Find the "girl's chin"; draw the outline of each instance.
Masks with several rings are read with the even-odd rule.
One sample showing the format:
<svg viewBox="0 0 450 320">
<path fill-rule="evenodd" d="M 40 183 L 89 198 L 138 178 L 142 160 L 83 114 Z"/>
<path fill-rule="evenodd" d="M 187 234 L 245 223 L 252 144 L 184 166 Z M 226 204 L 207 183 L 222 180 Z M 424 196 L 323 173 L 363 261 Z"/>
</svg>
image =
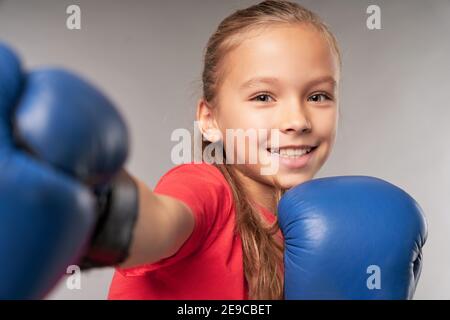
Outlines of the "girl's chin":
<svg viewBox="0 0 450 320">
<path fill-rule="evenodd" d="M 304 173 L 289 173 L 287 174 L 278 174 L 277 177 L 278 182 L 283 189 L 289 189 L 307 181 L 311 180 L 314 176 L 312 174 Z"/>
</svg>

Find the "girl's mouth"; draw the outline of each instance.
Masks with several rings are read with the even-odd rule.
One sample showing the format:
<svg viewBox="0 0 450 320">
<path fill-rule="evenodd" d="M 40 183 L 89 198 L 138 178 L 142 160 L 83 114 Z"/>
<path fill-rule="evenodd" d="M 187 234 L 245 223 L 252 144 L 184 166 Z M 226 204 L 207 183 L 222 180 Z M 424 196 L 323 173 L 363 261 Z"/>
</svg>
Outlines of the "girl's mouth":
<svg viewBox="0 0 450 320">
<path fill-rule="evenodd" d="M 306 166 L 315 153 L 315 151 L 318 147 L 318 145 L 313 146 L 307 145 L 303 145 L 299 146 L 289 146 L 283 147 L 276 149 L 272 148 L 268 148 L 267 150 L 272 158 L 279 161 L 280 165 L 284 166 L 290 169 L 298 169 Z"/>
</svg>

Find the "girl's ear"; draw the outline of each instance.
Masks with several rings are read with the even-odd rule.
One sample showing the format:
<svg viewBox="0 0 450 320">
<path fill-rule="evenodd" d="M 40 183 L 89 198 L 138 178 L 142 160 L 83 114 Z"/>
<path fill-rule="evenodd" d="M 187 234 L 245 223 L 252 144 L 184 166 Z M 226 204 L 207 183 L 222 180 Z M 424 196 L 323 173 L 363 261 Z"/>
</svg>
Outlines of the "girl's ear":
<svg viewBox="0 0 450 320">
<path fill-rule="evenodd" d="M 205 100 L 201 98 L 198 103 L 197 108 L 197 114 L 196 116 L 200 132 L 201 132 L 203 137 L 208 141 L 214 143 L 222 139 L 222 136 L 217 124 L 216 120 L 214 116 L 213 110 Z"/>
</svg>

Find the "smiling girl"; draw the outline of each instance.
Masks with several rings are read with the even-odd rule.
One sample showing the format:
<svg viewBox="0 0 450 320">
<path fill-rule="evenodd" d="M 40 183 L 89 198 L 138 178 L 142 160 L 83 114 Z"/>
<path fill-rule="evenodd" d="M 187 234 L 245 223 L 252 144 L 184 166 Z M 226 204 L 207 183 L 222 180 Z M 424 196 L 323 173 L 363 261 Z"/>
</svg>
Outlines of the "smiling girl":
<svg viewBox="0 0 450 320">
<path fill-rule="evenodd" d="M 229 129 L 262 129 L 278 131 L 279 143 L 275 143 L 270 134 L 263 138 L 266 147 L 257 149 L 259 162 L 251 164 L 191 163 L 174 167 L 162 177 L 153 191 L 138 179 L 140 201 L 139 216 L 129 258 L 116 270 L 109 293 L 109 299 L 283 299 L 283 239 L 277 223 L 277 204 L 285 190 L 313 178 L 330 155 L 336 136 L 338 117 L 338 94 L 340 75 L 340 54 L 335 38 L 318 16 L 296 3 L 285 1 L 265 1 L 247 8 L 237 11 L 223 20 L 208 41 L 204 58 L 203 81 L 203 94 L 197 105 L 197 121 L 205 139 L 203 147 L 220 142 L 225 146 L 230 142 L 223 138 Z M 275 161 L 279 164 L 278 170 L 270 175 L 260 174 L 264 163 Z"/>
</svg>

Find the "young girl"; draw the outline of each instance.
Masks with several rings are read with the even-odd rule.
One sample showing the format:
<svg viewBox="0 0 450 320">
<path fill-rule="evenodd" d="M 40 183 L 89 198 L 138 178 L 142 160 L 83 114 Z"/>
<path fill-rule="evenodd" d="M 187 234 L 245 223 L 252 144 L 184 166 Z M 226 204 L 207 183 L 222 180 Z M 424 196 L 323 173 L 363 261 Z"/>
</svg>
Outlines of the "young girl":
<svg viewBox="0 0 450 320">
<path fill-rule="evenodd" d="M 129 259 L 116 270 L 110 289 L 109 299 L 283 299 L 283 239 L 277 224 L 276 214 L 278 201 L 285 190 L 313 178 L 329 156 L 336 136 L 338 116 L 338 89 L 340 74 L 340 54 L 335 38 L 318 16 L 296 3 L 279 1 L 265 1 L 234 13 L 222 21 L 207 44 L 203 74 L 203 95 L 198 104 L 197 117 L 200 129 L 206 139 L 202 148 L 219 141 L 226 147 L 228 141 L 224 139 L 227 129 L 258 129 L 277 130 L 279 134 L 279 148 L 272 148 L 270 135 L 266 136 L 267 147 L 258 149 L 258 159 L 280 162 L 276 174 L 261 175 L 262 160 L 252 164 L 191 163 L 177 166 L 165 174 L 152 192 L 144 183 L 138 181 L 140 196 L 140 212 Z"/>
</svg>

